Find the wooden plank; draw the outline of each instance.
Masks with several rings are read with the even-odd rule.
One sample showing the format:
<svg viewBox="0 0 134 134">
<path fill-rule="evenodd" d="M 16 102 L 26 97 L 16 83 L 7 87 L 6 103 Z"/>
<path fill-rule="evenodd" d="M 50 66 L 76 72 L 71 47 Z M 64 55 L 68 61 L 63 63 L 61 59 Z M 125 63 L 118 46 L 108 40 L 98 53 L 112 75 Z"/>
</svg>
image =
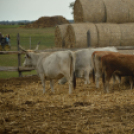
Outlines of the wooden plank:
<svg viewBox="0 0 134 134">
<path fill-rule="evenodd" d="M 18 67 L 14 67 L 8 66 L 9 67 L 5 66 L 0 66 L 0 71 L 18 71 Z"/>
<path fill-rule="evenodd" d="M 0 66 L 0 71 L 22 71 L 20 72 L 25 71 L 31 71 L 36 69 L 32 67 L 25 67 L 21 66 L 18 68 L 19 67 L 10 66 L 6 67 L 8 66 Z"/>
<path fill-rule="evenodd" d="M 18 51 L 0 51 L 0 54 L 24 54 L 24 52 Z"/>
<path fill-rule="evenodd" d="M 36 69 L 32 67 L 26 67 L 20 66 L 19 69 L 19 71 L 31 71 Z"/>
<path fill-rule="evenodd" d="M 61 49 L 56 49 L 55 47 L 54 49 L 45 49 L 45 50 L 40 50 L 36 52 L 54 52 L 54 51 L 66 51 L 66 50 L 72 50 L 72 51 L 81 50 L 81 49 L 94 48 L 94 47 L 86 47 L 86 48 L 70 48 L 70 49 L 65 48 L 63 49 L 62 47 Z M 25 52 L 22 52 L 22 51 L 0 51 L 0 54 L 24 54 Z M 134 46 L 115 46 L 118 50 L 134 50 Z M 96 48 L 96 47 L 95 47 Z"/>
</svg>

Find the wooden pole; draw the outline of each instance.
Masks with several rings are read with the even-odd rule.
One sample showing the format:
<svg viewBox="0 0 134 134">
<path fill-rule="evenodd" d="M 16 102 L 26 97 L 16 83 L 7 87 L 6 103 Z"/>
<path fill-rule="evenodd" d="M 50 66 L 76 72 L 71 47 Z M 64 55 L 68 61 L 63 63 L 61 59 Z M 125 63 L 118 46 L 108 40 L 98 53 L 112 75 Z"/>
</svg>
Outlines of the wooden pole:
<svg viewBox="0 0 134 134">
<path fill-rule="evenodd" d="M 19 69 L 19 66 L 21 66 L 21 54 L 18 53 L 18 69 L 19 77 L 22 77 L 22 73 Z M 19 46 L 20 42 L 19 32 L 17 36 L 17 41 L 18 51 L 20 51 L 20 50 Z"/>
<path fill-rule="evenodd" d="M 87 45 L 89 48 L 91 44 L 90 43 L 90 31 L 88 29 L 87 36 Z"/>
<path fill-rule="evenodd" d="M 31 35 L 30 37 L 30 50 L 31 48 Z"/>
</svg>

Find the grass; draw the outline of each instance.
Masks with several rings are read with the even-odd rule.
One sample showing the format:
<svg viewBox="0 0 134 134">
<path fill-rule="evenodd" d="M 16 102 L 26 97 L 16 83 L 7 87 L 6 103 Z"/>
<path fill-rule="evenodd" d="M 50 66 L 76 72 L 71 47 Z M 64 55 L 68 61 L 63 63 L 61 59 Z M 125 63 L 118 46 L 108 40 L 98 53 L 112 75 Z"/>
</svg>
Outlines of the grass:
<svg viewBox="0 0 134 134">
<path fill-rule="evenodd" d="M 40 45 L 39 50 L 42 50 L 48 48 L 53 48 L 55 46 L 54 41 L 54 35 L 55 27 L 45 28 L 26 28 L 28 29 L 24 28 L 20 28 L 20 26 L 18 25 L 0 25 L 0 31 L 5 38 L 6 34 L 9 34 L 11 38 L 11 51 L 16 51 L 17 49 L 17 35 L 19 32 L 20 38 L 20 45 L 24 47 L 25 49 L 29 49 L 30 47 L 30 37 L 31 39 L 31 49 L 34 49 L 39 41 L 41 42 Z M 18 66 L 18 59 L 17 55 L 0 55 L 0 66 Z M 0 72 L 0 78 L 5 78 L 18 77 L 18 72 Z M 25 75 L 30 74 L 36 74 L 35 70 L 30 72 L 26 72 L 22 73 Z M 22 59 L 21 61 L 23 64 L 24 59 L 24 55 L 22 55 L 21 58 Z"/>
</svg>

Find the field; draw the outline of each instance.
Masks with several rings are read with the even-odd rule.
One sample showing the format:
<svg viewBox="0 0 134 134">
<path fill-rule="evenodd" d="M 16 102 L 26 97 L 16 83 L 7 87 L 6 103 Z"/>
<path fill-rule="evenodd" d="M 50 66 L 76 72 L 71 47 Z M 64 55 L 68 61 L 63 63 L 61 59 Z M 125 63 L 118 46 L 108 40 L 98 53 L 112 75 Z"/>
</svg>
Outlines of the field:
<svg viewBox="0 0 134 134">
<path fill-rule="evenodd" d="M 70 96 L 68 93 L 68 84 L 62 85 L 55 84 L 55 91 L 56 92 L 52 93 L 49 86 L 49 82 L 47 82 L 46 87 L 46 92 L 47 93 L 43 94 L 42 87 L 41 83 L 38 77 L 34 76 L 34 77 L 17 78 L 7 79 L 8 80 L 0 79 L 0 84 L 0 134 L 47 134 L 83 134 L 98 134 L 102 133 L 107 134 L 109 133 L 114 134 L 134 134 L 134 90 L 129 90 L 130 86 L 126 87 L 122 83 L 120 89 L 118 83 L 116 83 L 114 89 L 111 90 L 109 94 L 103 93 L 102 83 L 100 89 L 96 89 L 94 83 L 89 84 L 91 85 L 84 85 L 83 79 L 77 79 L 77 87 Z"/>
<path fill-rule="evenodd" d="M 19 32 L 20 38 L 20 43 L 24 48 L 29 49 L 30 47 L 30 36 L 31 38 L 31 48 L 34 49 L 36 45 L 39 41 L 41 42 L 40 45 L 40 49 L 44 49 L 48 47 L 53 47 L 55 46 L 54 41 L 54 33 L 55 27 L 45 28 L 20 28 L 20 26 L 18 25 L 0 25 L 0 31 L 5 38 L 6 34 L 9 34 L 11 38 L 11 44 L 12 48 L 11 49 L 12 51 L 17 50 L 17 36 Z"/>
<path fill-rule="evenodd" d="M 17 35 L 19 32 L 20 38 L 20 45 L 24 47 L 25 49 L 29 49 L 30 47 L 30 36 L 31 38 L 31 48 L 34 49 L 39 41 L 40 41 L 40 43 L 39 50 L 43 50 L 47 48 L 51 48 L 55 47 L 54 39 L 54 35 L 55 27 L 45 28 L 34 28 L 28 29 L 20 28 L 19 25 L 0 25 L 0 31 L 5 38 L 6 34 L 9 34 L 11 38 L 11 51 L 16 51 L 17 49 Z M 0 66 L 18 66 L 18 59 L 17 55 L 0 55 Z M 0 78 L 5 78 L 18 77 L 18 73 L 16 72 L 1 72 L 0 74 Z M 35 71 L 31 71 L 33 72 L 24 72 L 23 75 L 28 75 L 26 74 L 32 75 L 30 74 L 35 74 Z M 22 55 L 21 58 L 22 58 L 21 62 L 23 63 L 24 59 L 24 55 Z"/>
</svg>

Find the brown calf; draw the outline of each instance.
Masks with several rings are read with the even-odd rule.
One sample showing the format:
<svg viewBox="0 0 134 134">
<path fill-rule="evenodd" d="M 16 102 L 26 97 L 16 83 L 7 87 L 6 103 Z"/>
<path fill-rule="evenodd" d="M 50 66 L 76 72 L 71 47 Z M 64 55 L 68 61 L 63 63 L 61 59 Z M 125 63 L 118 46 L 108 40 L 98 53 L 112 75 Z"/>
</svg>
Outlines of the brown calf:
<svg viewBox="0 0 134 134">
<path fill-rule="evenodd" d="M 99 80 L 102 75 L 101 60 L 102 57 L 108 54 L 110 54 L 119 53 L 117 52 L 103 51 L 95 51 L 92 55 L 92 59 L 91 57 L 93 68 L 94 68 L 93 73 L 94 73 L 93 76 L 93 80 L 96 84 L 96 88 L 99 88 Z M 113 77 L 114 79 L 115 82 L 115 77 Z"/>
<path fill-rule="evenodd" d="M 109 86 L 109 82 L 113 74 L 119 75 L 120 77 L 123 76 L 132 76 L 133 78 L 134 74 L 134 55 L 128 55 L 117 53 L 110 53 L 112 54 L 108 54 L 102 57 L 101 59 L 102 71 L 103 75 L 102 79 L 103 77 L 103 82 L 104 90 L 108 92 L 109 92 L 108 88 Z M 132 90 L 133 83 L 131 79 L 131 88 Z"/>
</svg>

